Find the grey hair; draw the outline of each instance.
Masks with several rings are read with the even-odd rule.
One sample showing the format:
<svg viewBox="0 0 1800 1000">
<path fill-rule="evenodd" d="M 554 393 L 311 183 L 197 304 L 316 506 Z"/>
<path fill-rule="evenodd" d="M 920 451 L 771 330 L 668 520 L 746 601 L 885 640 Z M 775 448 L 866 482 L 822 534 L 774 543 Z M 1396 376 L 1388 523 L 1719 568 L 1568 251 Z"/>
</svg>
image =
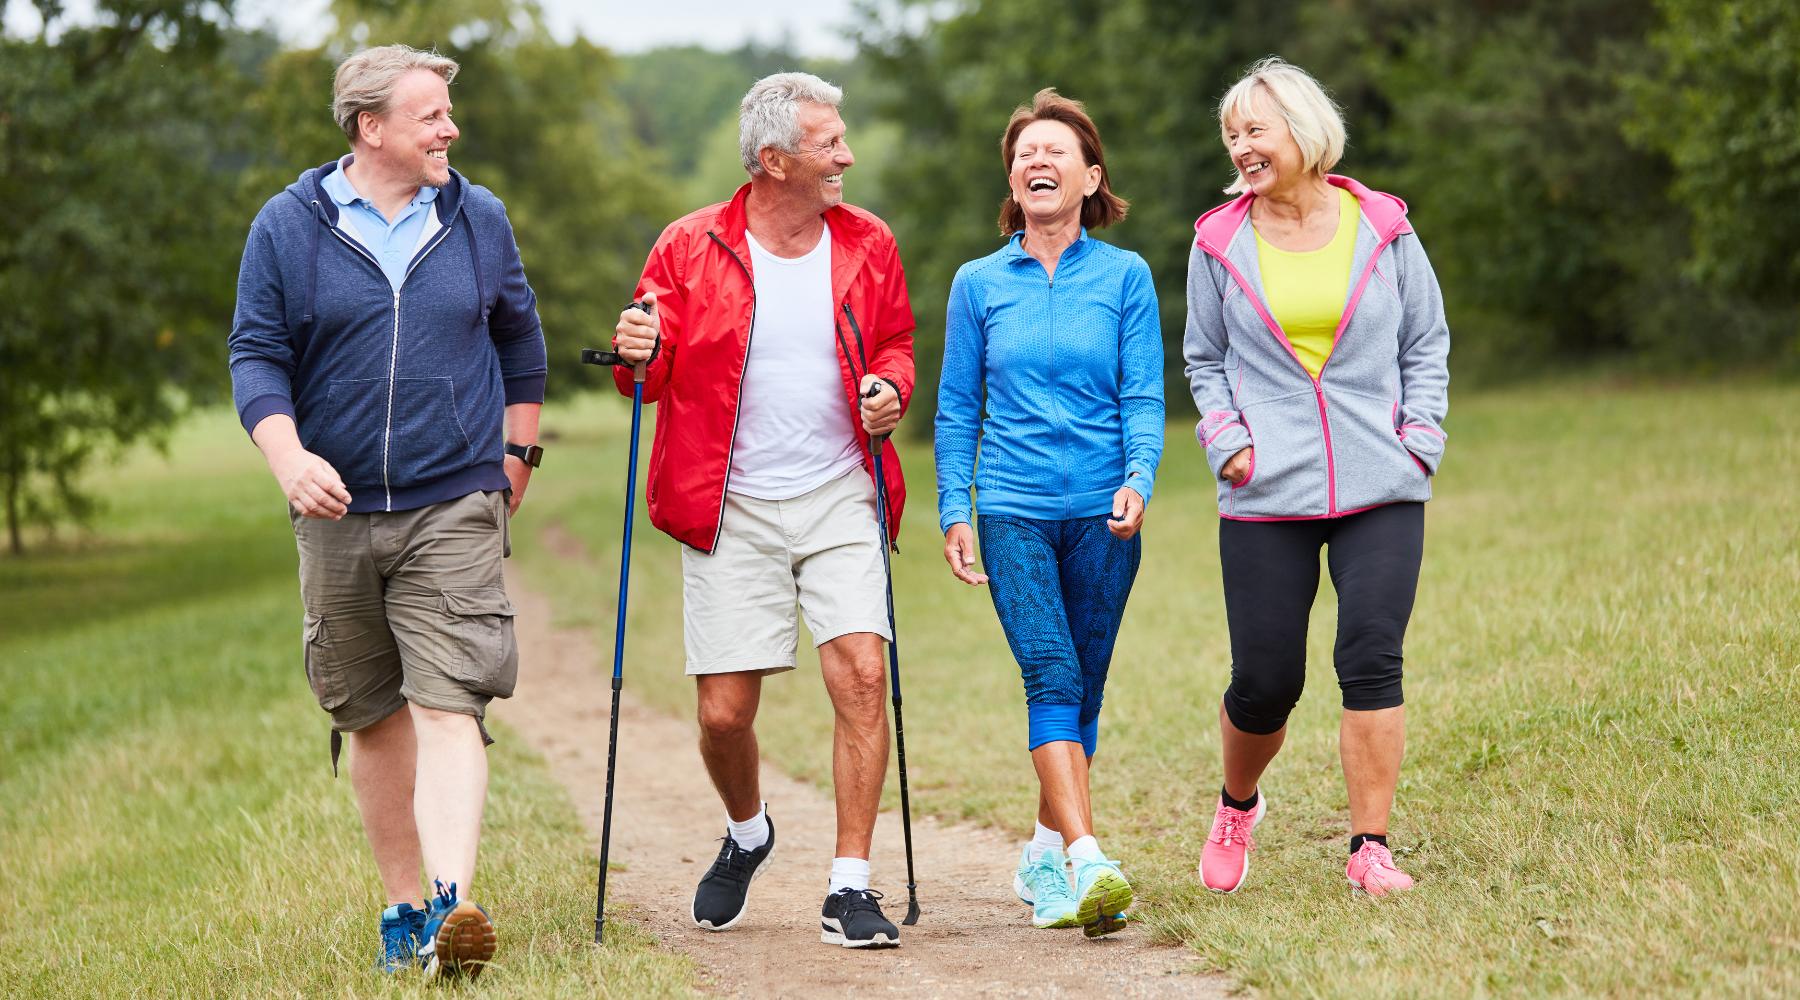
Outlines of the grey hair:
<svg viewBox="0 0 1800 1000">
<path fill-rule="evenodd" d="M 438 75 L 451 84 L 460 69 L 457 62 L 434 51 L 421 51 L 402 44 L 394 44 L 360 51 L 345 59 L 335 71 L 333 90 L 333 116 L 349 141 L 354 144 L 359 137 L 359 118 L 362 113 L 381 115 L 388 111 L 397 81 L 408 72 L 422 68 Z"/>
<path fill-rule="evenodd" d="M 743 166 L 754 177 L 764 172 L 758 156 L 763 148 L 771 147 L 790 153 L 796 152 L 802 136 L 799 120 L 799 106 L 803 103 L 823 104 L 835 108 L 840 107 L 843 97 L 841 89 L 812 74 L 800 72 L 787 72 L 768 76 L 756 82 L 741 101 L 739 146 Z"/>
</svg>

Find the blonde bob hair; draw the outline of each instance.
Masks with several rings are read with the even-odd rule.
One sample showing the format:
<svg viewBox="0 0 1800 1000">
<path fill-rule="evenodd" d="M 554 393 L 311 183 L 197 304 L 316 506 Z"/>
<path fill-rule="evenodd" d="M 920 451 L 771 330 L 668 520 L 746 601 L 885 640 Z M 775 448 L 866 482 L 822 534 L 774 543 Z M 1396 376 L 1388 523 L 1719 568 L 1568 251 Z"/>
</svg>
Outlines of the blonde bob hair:
<svg viewBox="0 0 1800 1000">
<path fill-rule="evenodd" d="M 402 44 L 393 44 L 360 51 L 345 59 L 335 71 L 333 90 L 333 116 L 348 140 L 354 145 L 360 137 L 360 115 L 365 112 L 378 116 L 387 114 L 398 79 L 412 70 L 423 69 L 439 75 L 448 84 L 452 83 L 459 69 L 458 62 L 432 51 L 421 51 Z"/>
<path fill-rule="evenodd" d="M 1299 148 L 1305 169 L 1322 177 L 1340 162 L 1346 143 L 1346 131 L 1340 108 L 1310 74 L 1278 57 L 1270 56 L 1253 64 L 1243 78 L 1231 87 L 1219 103 L 1218 113 L 1222 139 L 1229 148 L 1228 121 L 1253 118 L 1259 102 L 1281 116 Z M 1242 175 L 1234 170 L 1234 181 L 1224 192 L 1233 196 L 1250 190 Z"/>
</svg>

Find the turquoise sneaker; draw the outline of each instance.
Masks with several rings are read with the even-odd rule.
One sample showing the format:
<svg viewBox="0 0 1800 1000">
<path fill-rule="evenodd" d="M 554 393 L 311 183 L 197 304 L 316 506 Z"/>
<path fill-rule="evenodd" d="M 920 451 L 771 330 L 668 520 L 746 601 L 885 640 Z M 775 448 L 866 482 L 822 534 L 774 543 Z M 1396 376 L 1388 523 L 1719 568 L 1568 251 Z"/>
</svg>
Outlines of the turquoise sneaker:
<svg viewBox="0 0 1800 1000">
<path fill-rule="evenodd" d="M 378 970 L 390 975 L 418 964 L 417 955 L 422 943 L 427 917 L 426 912 L 415 908 L 408 903 L 402 902 L 389 907 L 382 913 L 379 923 L 381 951 L 376 964 Z"/>
<path fill-rule="evenodd" d="M 474 980 L 492 959 L 497 947 L 497 936 L 494 926 L 485 909 L 467 900 L 458 900 L 455 882 L 446 887 L 440 880 L 435 883 L 437 894 L 430 900 L 423 935 L 423 944 L 418 953 L 427 979 L 463 977 Z"/>
<path fill-rule="evenodd" d="M 1023 846 L 1015 874 L 1013 884 L 1013 890 L 1018 898 L 1029 906 L 1035 903 L 1035 894 L 1031 884 L 1030 877 L 1035 864 L 1032 855 L 1032 843 L 1028 842 Z"/>
<path fill-rule="evenodd" d="M 1034 893 L 1032 922 L 1035 928 L 1048 929 L 1073 927 L 1079 924 L 1077 899 L 1068 881 L 1065 856 L 1059 851 L 1046 849 L 1021 877 Z"/>
<path fill-rule="evenodd" d="M 1077 920 L 1087 937 L 1097 937 L 1123 930 L 1129 920 L 1126 912 L 1134 900 L 1133 888 L 1114 860 L 1102 858 L 1094 861 L 1073 860 L 1075 875 L 1075 895 L 1077 899 Z"/>
</svg>

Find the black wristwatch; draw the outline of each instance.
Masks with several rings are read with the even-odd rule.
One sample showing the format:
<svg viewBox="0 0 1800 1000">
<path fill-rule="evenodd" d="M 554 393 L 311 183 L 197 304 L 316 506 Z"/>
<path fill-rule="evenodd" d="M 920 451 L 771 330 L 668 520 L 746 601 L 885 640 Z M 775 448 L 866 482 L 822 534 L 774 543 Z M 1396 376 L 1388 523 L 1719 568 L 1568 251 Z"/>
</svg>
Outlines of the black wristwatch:
<svg viewBox="0 0 1800 1000">
<path fill-rule="evenodd" d="M 504 446 L 505 454 L 519 459 L 534 469 L 540 466 L 543 453 L 543 448 L 535 444 L 531 445 L 522 445 L 506 442 Z"/>
</svg>

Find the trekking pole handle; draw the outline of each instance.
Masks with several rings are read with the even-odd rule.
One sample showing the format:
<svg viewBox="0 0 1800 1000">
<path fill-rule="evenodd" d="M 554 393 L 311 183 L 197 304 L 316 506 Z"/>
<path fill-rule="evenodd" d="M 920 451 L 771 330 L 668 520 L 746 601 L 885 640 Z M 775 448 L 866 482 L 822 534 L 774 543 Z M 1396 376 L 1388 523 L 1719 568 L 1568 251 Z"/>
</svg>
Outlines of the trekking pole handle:
<svg viewBox="0 0 1800 1000">
<path fill-rule="evenodd" d="M 621 355 L 616 352 L 593 349 L 582 349 L 580 353 L 581 363 L 603 366 L 624 366 L 630 364 Z M 633 381 L 640 384 L 646 382 L 647 361 L 632 365 Z M 639 309 L 647 314 L 652 314 L 652 308 L 644 303 L 635 301 L 627 307 Z M 660 331 L 658 337 L 660 347 Z M 652 357 L 657 353 L 653 350 Z"/>
<path fill-rule="evenodd" d="M 873 453 L 878 457 L 889 435 L 870 435 L 870 446 Z M 872 384 L 868 392 L 863 394 L 863 399 L 871 399 L 878 395 L 881 390 L 882 385 L 887 384 L 879 379 L 876 383 Z"/>
</svg>

